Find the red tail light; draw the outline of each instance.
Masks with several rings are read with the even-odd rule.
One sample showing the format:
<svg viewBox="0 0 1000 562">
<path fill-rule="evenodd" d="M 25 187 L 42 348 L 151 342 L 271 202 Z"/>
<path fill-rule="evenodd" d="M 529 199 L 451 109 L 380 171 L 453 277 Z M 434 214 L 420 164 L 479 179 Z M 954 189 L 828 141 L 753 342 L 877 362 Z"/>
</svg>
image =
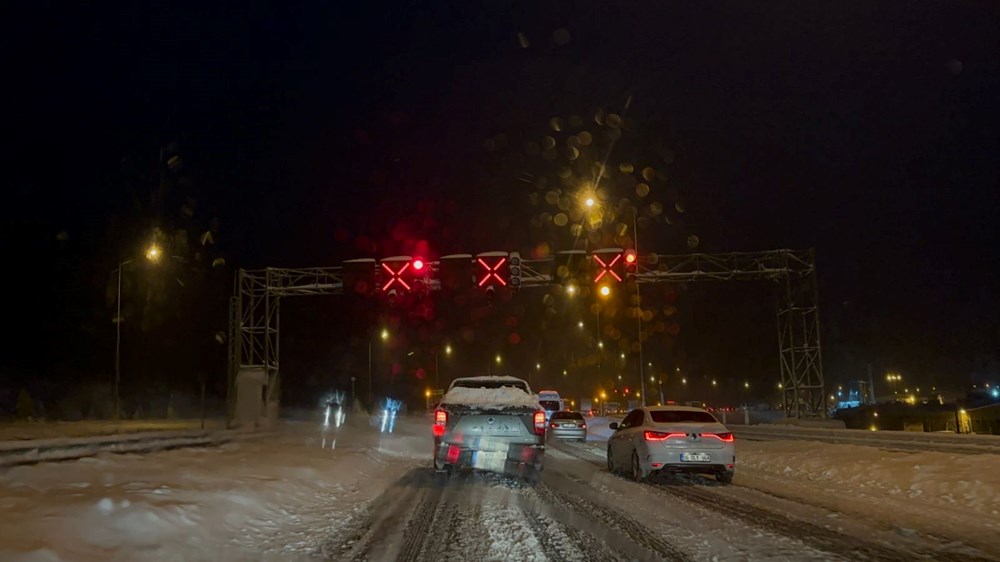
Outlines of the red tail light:
<svg viewBox="0 0 1000 562">
<path fill-rule="evenodd" d="M 583 429 L 586 429 L 587 427 L 588 426 L 584 423 L 579 426 Z"/>
<path fill-rule="evenodd" d="M 716 438 L 724 442 L 734 442 L 734 437 L 733 433 L 717 433 L 719 434 L 711 433 L 703 433 L 701 437 L 711 437 Z"/>
<path fill-rule="evenodd" d="M 448 415 L 447 411 L 441 409 L 435 410 L 435 415 L 433 429 L 433 434 L 435 437 L 439 437 L 443 436 L 446 430 Z"/>
<path fill-rule="evenodd" d="M 559 427 L 558 426 L 556 423 L 552 423 L 551 422 L 550 427 L 555 428 Z"/>
<path fill-rule="evenodd" d="M 683 433 L 666 433 L 654 431 L 644 431 L 644 439 L 647 441 L 663 441 L 672 438 L 683 438 L 687 435 Z"/>
<path fill-rule="evenodd" d="M 544 411 L 536 411 L 533 418 L 534 428 L 536 434 L 541 435 L 545 434 L 545 427 L 546 423 Z"/>
</svg>

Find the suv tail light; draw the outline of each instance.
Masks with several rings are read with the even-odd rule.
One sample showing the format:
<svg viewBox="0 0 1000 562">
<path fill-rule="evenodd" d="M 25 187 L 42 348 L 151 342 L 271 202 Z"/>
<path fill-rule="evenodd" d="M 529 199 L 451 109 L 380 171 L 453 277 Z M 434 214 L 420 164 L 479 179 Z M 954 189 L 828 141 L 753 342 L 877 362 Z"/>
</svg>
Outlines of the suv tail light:
<svg viewBox="0 0 1000 562">
<path fill-rule="evenodd" d="M 733 433 L 726 432 L 728 433 L 701 433 L 702 437 L 713 437 L 718 439 L 724 442 L 734 442 L 734 437 Z"/>
<path fill-rule="evenodd" d="M 544 411 L 536 411 L 533 418 L 534 430 L 536 434 L 541 435 L 545 434 L 546 427 L 546 422 L 545 415 Z"/>
<path fill-rule="evenodd" d="M 647 441 L 664 441 L 671 438 L 682 438 L 687 436 L 683 433 L 668 433 L 646 430 L 648 431 L 644 431 L 644 439 Z"/>
<path fill-rule="evenodd" d="M 439 437 L 443 436 L 446 430 L 448 415 L 447 411 L 439 409 L 435 411 L 433 430 L 434 437 Z"/>
</svg>

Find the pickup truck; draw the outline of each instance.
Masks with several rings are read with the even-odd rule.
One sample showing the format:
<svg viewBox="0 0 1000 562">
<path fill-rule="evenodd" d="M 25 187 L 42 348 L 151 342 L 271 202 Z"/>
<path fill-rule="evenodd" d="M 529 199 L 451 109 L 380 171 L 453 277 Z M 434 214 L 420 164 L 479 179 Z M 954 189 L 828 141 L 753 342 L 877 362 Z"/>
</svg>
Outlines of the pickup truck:
<svg viewBox="0 0 1000 562">
<path fill-rule="evenodd" d="M 451 472 L 454 468 L 465 467 L 517 475 L 535 481 L 544 467 L 545 413 L 538 403 L 538 398 L 523 379 L 504 376 L 458 378 L 452 382 L 434 413 L 434 448 L 433 465 L 438 472 Z"/>
</svg>

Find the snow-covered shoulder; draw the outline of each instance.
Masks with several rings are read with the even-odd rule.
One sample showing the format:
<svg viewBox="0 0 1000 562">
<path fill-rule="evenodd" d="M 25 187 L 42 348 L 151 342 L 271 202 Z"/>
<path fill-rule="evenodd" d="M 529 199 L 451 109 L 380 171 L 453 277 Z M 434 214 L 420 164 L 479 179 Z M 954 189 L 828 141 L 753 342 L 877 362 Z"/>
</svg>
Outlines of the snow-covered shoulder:
<svg viewBox="0 0 1000 562">
<path fill-rule="evenodd" d="M 539 405 L 537 395 L 528 393 L 519 388 L 505 386 L 498 388 L 483 388 L 453 387 L 442 397 L 441 404 L 446 405 L 463 405 L 480 407 L 486 409 L 522 408 L 526 407 L 538 409 Z"/>
</svg>

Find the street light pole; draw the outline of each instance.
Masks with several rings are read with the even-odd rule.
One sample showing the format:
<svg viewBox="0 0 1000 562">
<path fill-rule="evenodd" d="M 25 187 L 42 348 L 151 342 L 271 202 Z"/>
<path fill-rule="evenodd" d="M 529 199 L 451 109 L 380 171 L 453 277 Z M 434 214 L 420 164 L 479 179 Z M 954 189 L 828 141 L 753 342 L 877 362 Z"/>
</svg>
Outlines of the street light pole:
<svg viewBox="0 0 1000 562">
<path fill-rule="evenodd" d="M 122 280 L 123 268 L 135 260 L 132 259 L 120 260 L 117 270 L 116 313 L 115 321 L 116 329 L 115 362 L 114 393 L 114 420 L 120 419 L 121 410 L 120 397 L 120 354 L 121 342 L 120 331 L 121 319 Z M 153 242 L 146 250 L 145 256 L 148 261 L 155 263 L 159 260 L 162 252 L 160 248 Z"/>
<path fill-rule="evenodd" d="M 121 299 L 122 277 L 122 269 L 128 261 L 119 262 L 117 274 L 116 318 L 115 316 L 116 332 L 115 361 L 114 394 L 114 411 L 113 418 L 116 420 L 120 419 L 120 395 L 119 391 L 120 379 L 120 349 Z"/>
<path fill-rule="evenodd" d="M 635 278 L 636 290 L 636 302 L 638 310 L 637 320 L 638 361 L 640 386 L 641 392 L 641 405 L 645 407 L 647 393 L 645 387 L 645 383 L 643 365 L 642 340 L 642 309 L 640 291 L 640 286 L 638 278 Z M 638 257 L 638 243 L 637 218 L 638 208 L 633 206 L 633 240 L 634 250 Z"/>
</svg>

